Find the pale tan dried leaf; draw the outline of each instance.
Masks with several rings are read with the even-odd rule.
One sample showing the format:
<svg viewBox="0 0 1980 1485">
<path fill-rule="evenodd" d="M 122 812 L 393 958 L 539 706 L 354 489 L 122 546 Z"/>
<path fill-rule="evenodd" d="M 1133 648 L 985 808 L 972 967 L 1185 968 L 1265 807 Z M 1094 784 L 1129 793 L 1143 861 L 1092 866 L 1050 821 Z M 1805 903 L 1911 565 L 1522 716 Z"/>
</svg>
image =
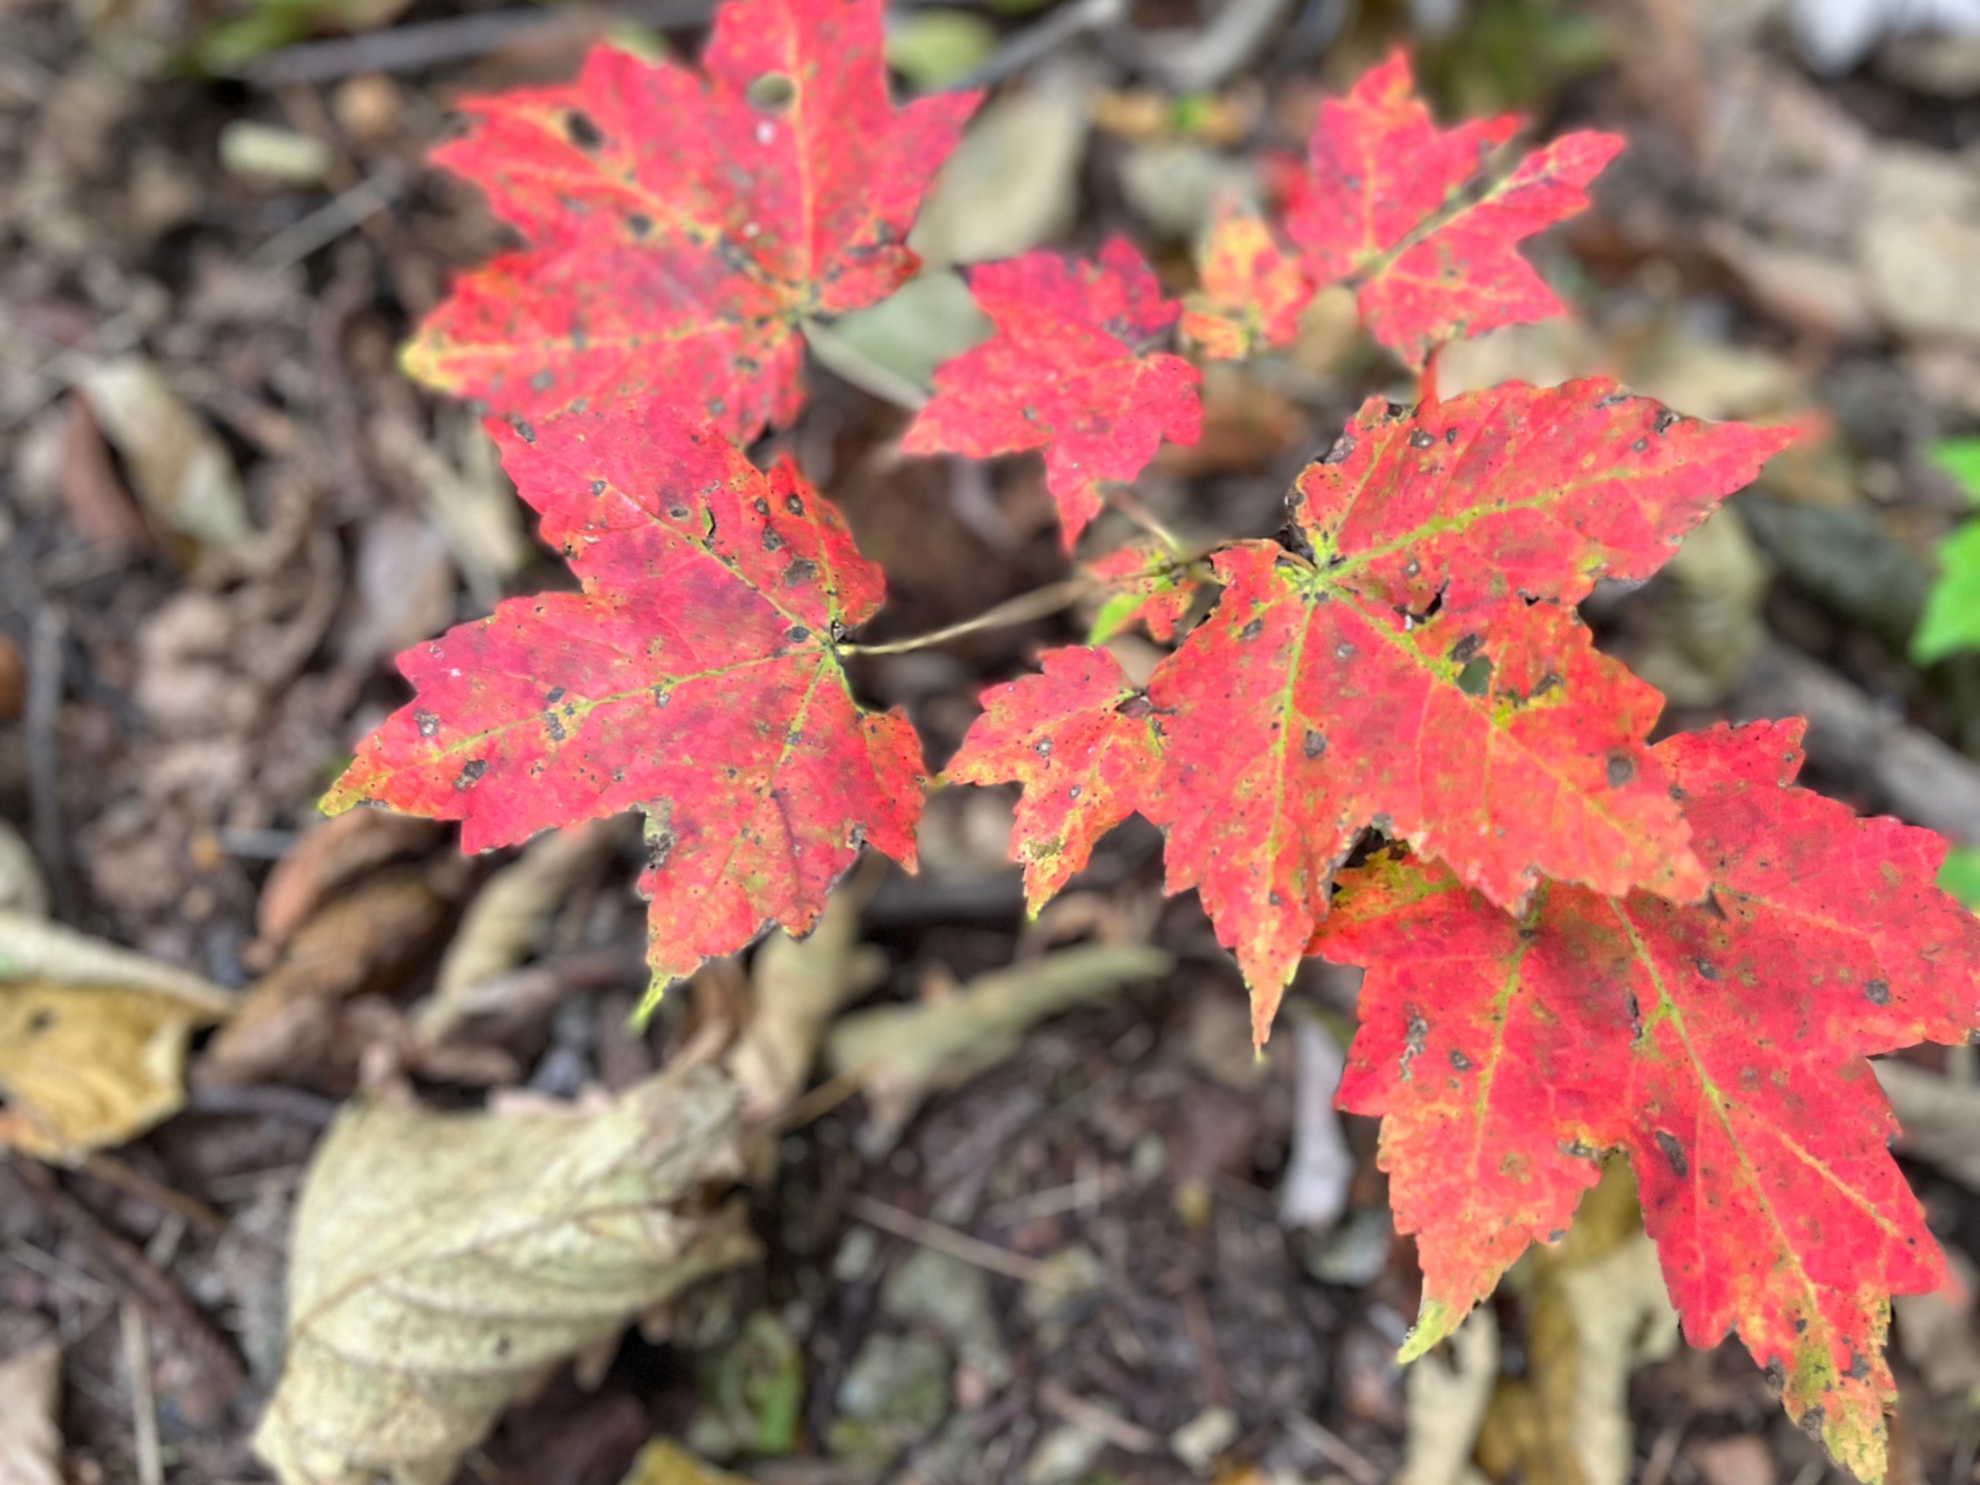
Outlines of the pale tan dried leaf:
<svg viewBox="0 0 1980 1485">
<path fill-rule="evenodd" d="M 181 1106 L 186 1045 L 193 1030 L 230 1015 L 235 1001 L 227 992 L 176 967 L 24 914 L 0 912 L 0 1096 L 0 1143 L 49 1160 L 74 1162 L 93 1150 L 121 1143 L 169 1116 Z"/>
<path fill-rule="evenodd" d="M 750 1022 L 729 1056 L 729 1067 L 742 1090 L 744 1114 L 754 1122 L 781 1111 L 803 1088 L 827 1024 L 842 1006 L 879 984 L 886 974 L 886 958 L 879 950 L 859 943 L 861 910 L 880 880 L 880 872 L 861 870 L 836 889 L 812 934 L 798 941 L 775 929 L 757 953 L 750 972 L 754 1003 Z"/>
<path fill-rule="evenodd" d="M 1497 1321 L 1489 1306 L 1482 1306 L 1471 1313 L 1443 1346 L 1410 1365 L 1406 1377 L 1406 1422 L 1403 1465 L 1397 1477 L 1401 1485 L 1477 1485 L 1485 1479 L 1470 1460 L 1499 1374 L 1500 1343 Z"/>
<path fill-rule="evenodd" d="M 1053 953 L 1035 961 L 977 977 L 953 995 L 919 1005 L 882 1007 L 845 1017 L 834 1026 L 827 1042 L 827 1059 L 835 1073 L 859 1075 L 874 1116 L 874 1143 L 887 1144 L 931 1092 L 957 1085 L 1016 1053 L 1024 1031 L 1033 1023 L 1104 996 L 1126 984 L 1162 976 L 1173 963 L 1167 954 L 1153 947 L 1134 945 L 1089 945 Z"/>
<path fill-rule="evenodd" d="M 60 1393 L 62 1350 L 58 1337 L 50 1336 L 0 1364 L 0 1485 L 62 1485 L 62 1441 L 57 1422 Z"/>
<path fill-rule="evenodd" d="M 1501 1381 L 1494 1393 L 1479 1446 L 1479 1459 L 1495 1479 L 1508 1472 L 1551 1485 L 1626 1485 L 1636 1460 L 1628 1402 L 1629 1376 L 1639 1364 L 1670 1355 L 1678 1339 L 1678 1318 L 1667 1297 L 1655 1246 L 1644 1232 L 1634 1182 L 1626 1163 L 1610 1162 L 1598 1186 L 1584 1198 L 1564 1241 L 1535 1249 L 1519 1271 L 1526 1303 L 1525 1375 Z"/>
<path fill-rule="evenodd" d="M 97 366 L 83 376 L 79 385 L 103 432 L 123 457 L 139 497 L 156 522 L 208 547 L 233 547 L 252 535 L 245 500 L 232 460 L 219 438 L 176 392 L 158 366 L 141 356 L 130 356 Z"/>
<path fill-rule="evenodd" d="M 450 1114 L 361 1105 L 343 1114 L 320 1147 L 298 1206 L 289 1285 L 290 1319 L 284 1368 L 254 1443 L 285 1485 L 354 1485 L 384 1476 L 405 1485 L 443 1482 L 509 1403 L 526 1394 L 548 1370 L 700 1277 L 749 1259 L 755 1252 L 740 1205 L 712 1206 L 705 1188 L 736 1173 L 736 1090 L 721 1074 L 703 1068 L 644 1081 L 596 1112 L 520 1115 Z"/>
<path fill-rule="evenodd" d="M 624 836 L 624 820 L 600 820 L 543 835 L 531 843 L 515 862 L 494 874 L 475 897 L 438 968 L 434 997 L 419 1010 L 418 1029 L 428 1041 L 444 1041 L 474 1009 L 474 991 L 510 970 L 540 948 L 549 925 L 575 885 L 607 858 Z"/>
</svg>

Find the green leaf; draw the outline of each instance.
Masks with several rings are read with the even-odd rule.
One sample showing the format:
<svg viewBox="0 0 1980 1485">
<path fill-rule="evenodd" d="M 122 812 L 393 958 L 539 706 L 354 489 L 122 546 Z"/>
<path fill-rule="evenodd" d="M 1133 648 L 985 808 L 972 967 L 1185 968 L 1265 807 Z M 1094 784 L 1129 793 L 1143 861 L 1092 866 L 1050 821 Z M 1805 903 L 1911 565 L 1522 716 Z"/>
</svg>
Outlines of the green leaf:
<svg viewBox="0 0 1980 1485">
<path fill-rule="evenodd" d="M 1944 440 L 1934 445 L 1930 452 L 1931 460 L 1958 482 L 1967 500 L 1980 507 L 1980 435 Z"/>
<path fill-rule="evenodd" d="M 1937 876 L 1937 884 L 1939 888 L 1969 908 L 1980 907 L 1980 849 L 1960 846 L 1949 851 Z"/>
<path fill-rule="evenodd" d="M 1941 573 L 1927 597 L 1925 610 L 1910 647 L 1912 660 L 1921 664 L 1933 663 L 1958 650 L 1980 648 L 1980 523 L 1968 523 L 1947 539 L 1940 550 Z"/>
</svg>

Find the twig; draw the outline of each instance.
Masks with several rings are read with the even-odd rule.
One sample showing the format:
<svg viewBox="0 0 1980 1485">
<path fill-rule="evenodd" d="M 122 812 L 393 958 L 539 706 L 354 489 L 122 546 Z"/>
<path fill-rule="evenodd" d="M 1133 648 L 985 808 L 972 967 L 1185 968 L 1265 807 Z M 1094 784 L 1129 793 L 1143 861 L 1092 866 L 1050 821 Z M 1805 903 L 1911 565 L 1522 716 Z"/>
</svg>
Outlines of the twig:
<svg viewBox="0 0 1980 1485">
<path fill-rule="evenodd" d="M 1103 29 L 1125 20 L 1128 12 L 1127 0 L 1078 0 L 1062 6 L 1039 22 L 1009 38 L 973 72 L 951 85 L 952 90 L 967 90 L 985 87 L 1011 77 L 1046 57 L 1085 32 Z"/>
<path fill-rule="evenodd" d="M 614 20 L 631 19 L 664 29 L 699 24 L 713 9 L 707 0 L 637 0 L 616 10 L 585 10 L 547 14 L 536 6 L 420 23 L 335 40 L 300 43 L 257 59 L 244 70 L 245 80 L 268 89 L 290 84 L 331 82 L 360 72 L 404 72 L 474 58 L 520 42 L 540 44 L 567 33 L 578 37 L 603 32 Z"/>
<path fill-rule="evenodd" d="M 276 1085 L 252 1085 L 239 1087 L 195 1086 L 188 1090 L 186 1106 L 189 1112 L 222 1116 L 248 1116 L 280 1118 L 313 1130 L 326 1129 L 337 1118 L 338 1106 L 333 1101 L 305 1091 Z"/>
<path fill-rule="evenodd" d="M 226 1232 L 229 1225 L 225 1218 L 201 1201 L 155 1181 L 116 1157 L 103 1152 L 94 1152 L 87 1156 L 81 1167 L 83 1173 L 104 1182 L 161 1210 L 181 1217 L 189 1224 L 211 1235 L 217 1236 Z"/>
<path fill-rule="evenodd" d="M 177 1407 L 197 1427 L 215 1421 L 228 1401 L 246 1385 L 246 1376 L 236 1353 L 183 1293 L 134 1246 L 111 1230 L 57 1181 L 53 1174 L 33 1160 L 16 1159 L 12 1167 L 46 1209 L 79 1240 L 92 1268 L 123 1297 L 141 1304 L 176 1335 L 177 1341 L 193 1358 L 201 1390 L 199 1399 L 181 1396 Z"/>
<path fill-rule="evenodd" d="M 134 1431 L 134 1443 L 140 1485 L 164 1485 L 164 1475 L 147 1323 L 141 1305 L 127 1300 L 120 1307 L 119 1313 L 125 1366 L 130 1386 Z"/>
<path fill-rule="evenodd" d="M 317 410 L 324 426 L 341 515 L 347 519 L 374 508 L 380 500 L 377 485 L 362 457 L 362 406 L 343 354 L 342 337 L 347 324 L 374 298 L 371 256 L 362 243 L 351 243 L 338 250 L 329 282 L 317 298 L 308 323 L 309 354 L 317 392 Z"/>
<path fill-rule="evenodd" d="M 863 1088 L 867 1079 L 867 1070 L 855 1068 L 838 1073 L 805 1093 L 766 1122 L 764 1132 L 781 1135 L 806 1126 L 828 1113 Z"/>
<path fill-rule="evenodd" d="M 130 311 L 123 311 L 102 323 L 94 332 L 95 348 L 66 347 L 56 351 L 27 374 L 28 392 L 21 398 L 0 409 L 0 431 L 8 430 L 29 418 L 61 392 L 78 382 L 92 367 L 136 349 L 142 339 L 137 319 Z"/>
<path fill-rule="evenodd" d="M 77 1268 L 20 1240 L 15 1240 L 0 1248 L 1 1257 L 50 1282 L 65 1287 L 87 1304 L 108 1304 L 114 1300 L 114 1293 L 110 1288 Z"/>
<path fill-rule="evenodd" d="M 1038 1399 L 1047 1408 L 1062 1418 L 1128 1452 L 1144 1454 L 1158 1454 L 1166 1452 L 1165 1442 L 1160 1436 L 1106 1408 L 1080 1396 L 1056 1381 L 1048 1380 L 1039 1385 Z"/>
<path fill-rule="evenodd" d="M 873 656 L 906 653 L 931 647 L 987 629 L 1014 625 L 1052 614 L 1070 606 L 1094 588 L 1093 582 L 1083 577 L 1074 577 L 1022 594 L 996 606 L 973 618 L 916 637 L 879 644 L 840 644 L 838 648 L 840 654 Z"/>
<path fill-rule="evenodd" d="M 396 168 L 386 167 L 339 194 L 266 240 L 248 259 L 249 267 L 259 272 L 278 273 L 295 265 L 393 205 L 404 186 Z"/>
<path fill-rule="evenodd" d="M 55 610 L 44 605 L 35 612 L 30 639 L 29 672 L 24 711 L 24 723 L 30 791 L 31 829 L 35 850 L 48 879 L 55 917 L 72 925 L 78 920 L 79 906 L 69 864 L 67 838 L 61 801 L 60 748 L 54 732 L 64 687 L 64 625 Z"/>
<path fill-rule="evenodd" d="M 1147 38 L 1140 49 L 1145 63 L 1171 90 L 1188 93 L 1210 90 L 1252 59 L 1290 8 L 1291 0 L 1233 0 L 1218 11 L 1211 22 L 1185 40 L 1169 37 Z"/>
<path fill-rule="evenodd" d="M 859 1220 L 964 1262 L 1027 1283 L 1044 1283 L 1050 1273 L 1044 1264 L 862 1194 L 853 1195 L 849 1209 Z"/>
<path fill-rule="evenodd" d="M 1689 1413 L 1684 1413 L 1663 1428 L 1653 1443 L 1640 1477 L 1640 1485 L 1664 1485 L 1676 1460 L 1678 1449 L 1689 1427 Z"/>
<path fill-rule="evenodd" d="M 1227 1373 L 1222 1361 L 1213 1323 L 1201 1285 L 1188 1289 L 1180 1299 L 1186 1331 L 1198 1355 L 1199 1370 L 1203 1377 L 1206 1392 L 1213 1403 L 1227 1405 L 1233 1400 Z"/>
<path fill-rule="evenodd" d="M 1342 1470 L 1358 1485 L 1384 1485 L 1387 1477 L 1383 1471 L 1345 1440 L 1305 1414 L 1295 1412 L 1287 1415 L 1284 1421 L 1288 1431 Z"/>
<path fill-rule="evenodd" d="M 1187 555 L 1185 546 L 1176 534 L 1156 517 L 1128 488 L 1116 485 L 1108 490 L 1107 498 L 1119 511 L 1162 545 L 1170 555 L 1180 559 Z"/>
</svg>

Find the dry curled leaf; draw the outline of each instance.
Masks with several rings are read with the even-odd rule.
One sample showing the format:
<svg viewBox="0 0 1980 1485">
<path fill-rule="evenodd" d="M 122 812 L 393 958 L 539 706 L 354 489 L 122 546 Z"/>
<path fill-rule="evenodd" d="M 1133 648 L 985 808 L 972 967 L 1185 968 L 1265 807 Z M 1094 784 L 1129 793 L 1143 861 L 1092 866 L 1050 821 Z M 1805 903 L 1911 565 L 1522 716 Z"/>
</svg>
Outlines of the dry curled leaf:
<svg viewBox="0 0 1980 1485">
<path fill-rule="evenodd" d="M 57 1420 L 60 1397 L 62 1349 L 59 1339 L 51 1335 L 0 1364 L 0 1485 L 62 1485 L 64 1477 L 61 1467 L 62 1439 Z"/>
<path fill-rule="evenodd" d="M 255 1438 L 256 1449 L 286 1485 L 357 1485 L 384 1476 L 402 1485 L 437 1485 L 450 1477 L 461 1454 L 483 1437 L 500 1412 L 566 1357 L 612 1336 L 633 1318 L 696 1280 L 754 1255 L 739 1206 L 711 1204 L 706 1189 L 736 1173 L 736 1094 L 727 1078 L 704 1068 L 650 1079 L 594 1113 L 444 1114 L 359 1105 L 343 1114 L 319 1149 L 298 1206 L 289 1285 L 290 1320 L 282 1376 Z"/>
<path fill-rule="evenodd" d="M 753 1010 L 749 1023 L 727 1060 L 742 1091 L 745 1114 L 754 1122 L 780 1114 L 803 1089 L 827 1025 L 841 1007 L 886 980 L 889 960 L 878 947 L 860 942 L 861 912 L 879 884 L 880 873 L 869 869 L 855 872 L 833 893 L 814 930 L 800 941 L 777 929 L 757 952 L 751 971 Z"/>
<path fill-rule="evenodd" d="M 417 870 L 403 869 L 380 874 L 332 902 L 302 926 L 290 940 L 279 962 L 247 990 L 232 1021 L 202 1050 L 193 1079 L 201 1087 L 240 1086 L 282 1078 L 332 1085 L 350 1072 L 348 1051 L 337 1056 L 339 1022 L 344 1003 L 356 995 L 386 987 L 404 975 L 445 921 L 447 906 Z"/>
<path fill-rule="evenodd" d="M 418 1024 L 423 1037 L 435 1042 L 448 1038 L 468 1016 L 475 991 L 541 950 L 552 920 L 578 883 L 601 867 L 626 834 L 612 821 L 590 821 L 563 832 L 547 833 L 531 841 L 518 860 L 493 875 L 472 901 L 438 968 L 433 998 L 420 1009 Z"/>
<path fill-rule="evenodd" d="M 1050 954 L 1038 960 L 979 976 L 953 995 L 918 1005 L 880 1007 L 844 1017 L 833 1027 L 827 1042 L 827 1058 L 835 1073 L 861 1076 L 880 1144 L 888 1143 L 932 1092 L 957 1085 L 1017 1052 L 1023 1032 L 1033 1023 L 1101 997 L 1128 983 L 1159 977 L 1171 967 L 1168 954 L 1146 945 L 1089 945 Z"/>
<path fill-rule="evenodd" d="M 0 912 L 0 1147 L 11 1146 L 46 1159 L 73 1161 L 98 1148 L 120 1144 L 176 1112 L 182 1102 L 186 1043 L 194 1029 L 224 1019 L 233 1010 L 233 997 L 202 979 L 154 959 L 21 914 Z"/>
</svg>

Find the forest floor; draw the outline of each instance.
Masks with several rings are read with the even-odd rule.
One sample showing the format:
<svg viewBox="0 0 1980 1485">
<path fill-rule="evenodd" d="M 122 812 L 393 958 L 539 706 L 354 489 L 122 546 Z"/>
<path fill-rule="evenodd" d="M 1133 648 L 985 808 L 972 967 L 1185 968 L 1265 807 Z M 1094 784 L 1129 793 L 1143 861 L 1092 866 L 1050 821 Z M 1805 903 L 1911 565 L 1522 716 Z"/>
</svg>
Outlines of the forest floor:
<svg viewBox="0 0 1980 1485">
<path fill-rule="evenodd" d="M 745 1189 L 759 1258 L 694 1289 L 664 1317 L 563 1367 L 468 1454 L 457 1478 L 489 1485 L 614 1485 L 650 1438 L 667 1437 L 761 1485 L 894 1480 L 1379 1485 L 1410 1455 L 1414 1482 L 1578 1480 L 1594 1447 L 1608 1477 L 1661 1485 L 1812 1485 L 1832 1472 L 1737 1344 L 1675 1348 L 1657 1290 L 1615 1267 L 1592 1303 L 1634 1317 L 1578 1365 L 1617 1380 L 1570 1404 L 1535 1329 L 1574 1254 L 1523 1266 L 1457 1349 L 1414 1383 L 1393 1357 L 1417 1305 L 1415 1253 L 1390 1227 L 1372 1125 L 1328 1106 L 1354 1012 L 1354 974 L 1309 962 L 1264 1056 L 1251 1055 L 1243 987 L 1192 897 L 1165 899 L 1153 829 L 1124 826 L 1058 904 L 1028 923 L 1007 853 L 1011 797 L 993 789 L 932 795 L 916 877 L 871 861 L 843 887 L 833 933 L 709 966 L 636 1034 L 644 930 L 635 836 L 609 823 L 552 846 L 462 858 L 451 830 L 367 811 L 326 824 L 313 805 L 364 733 L 407 696 L 390 658 L 501 597 L 570 581 L 534 538 L 473 414 L 407 382 L 395 350 L 455 272 L 508 241 L 474 191 L 424 165 L 458 95 L 568 77 L 600 35 L 640 32 L 692 49 L 703 7 L 493 12 L 447 0 L 316 6 L 366 29 L 326 49 L 227 34 L 229 78 L 184 65 L 220 17 L 194 0 L 15 0 L 0 13 L 0 907 L 42 914 L 248 996 L 232 1025 L 194 1039 L 182 1109 L 76 1166 L 0 1154 L 0 1393 L 0 1482 L 42 1481 L 21 1399 L 59 1373 L 60 1460 L 69 1481 L 188 1485 L 270 1479 L 249 1445 L 283 1358 L 285 1260 L 311 1151 L 351 1100 L 463 1110 L 597 1097 L 684 1062 L 732 1058 L 789 975 L 841 1016 L 815 1077 L 770 1079 Z M 1587 215 L 1541 241 L 1536 256 L 1577 316 L 1460 346 L 1441 368 L 1451 387 L 1609 371 L 1691 415 L 1805 421 L 1815 432 L 1648 586 L 1590 600 L 1602 641 L 1673 698 L 1670 722 L 1807 714 L 1815 786 L 1980 846 L 1980 667 L 1905 660 L 1938 543 L 1965 507 L 1929 450 L 1980 423 L 1980 40 L 1891 39 L 1839 77 L 1817 76 L 1772 0 L 1622 0 L 1573 10 L 1535 0 L 1480 0 L 1421 55 L 1447 113 L 1518 107 L 1546 133 L 1589 124 L 1631 138 Z M 1004 79 L 939 207 L 947 262 L 1136 232 L 1174 285 L 1237 140 L 1297 146 L 1318 104 L 1407 31 L 1402 6 L 1233 1 L 1266 17 L 1251 53 L 1207 63 L 1189 6 L 1150 2 L 1025 57 L 1033 15 L 989 13 Z M 785 441 L 888 575 L 882 638 L 957 622 L 1065 572 L 1036 459 L 972 466 L 899 456 L 904 411 L 873 393 L 914 363 L 916 327 L 893 325 L 811 375 L 814 405 Z M 1980 1089 L 1965 1051 L 1913 1059 L 1938 1113 L 1899 1149 L 1957 1277 L 1898 1308 L 1892 1480 L 1965 1485 L 1979 1453 Z M 1288 484 L 1365 395 L 1407 388 L 1402 370 L 1339 326 L 1315 325 L 1272 376 L 1217 370 L 1198 447 L 1164 451 L 1141 498 L 1184 533 L 1271 534 Z M 959 742 L 979 689 L 1081 631 L 1074 613 L 858 664 L 864 694 L 907 709 L 939 763 Z M 910 1056 L 876 1065 L 861 1048 L 879 1006 L 916 1007 Z M 1182 66 L 1208 67 L 1214 103 L 1182 115 L 1155 95 Z M 0 1088 L 24 1095 L 4 1046 L 31 1013 L 0 982 Z M 112 1111 L 136 1095 L 81 1066 L 57 1074 Z"/>
</svg>

